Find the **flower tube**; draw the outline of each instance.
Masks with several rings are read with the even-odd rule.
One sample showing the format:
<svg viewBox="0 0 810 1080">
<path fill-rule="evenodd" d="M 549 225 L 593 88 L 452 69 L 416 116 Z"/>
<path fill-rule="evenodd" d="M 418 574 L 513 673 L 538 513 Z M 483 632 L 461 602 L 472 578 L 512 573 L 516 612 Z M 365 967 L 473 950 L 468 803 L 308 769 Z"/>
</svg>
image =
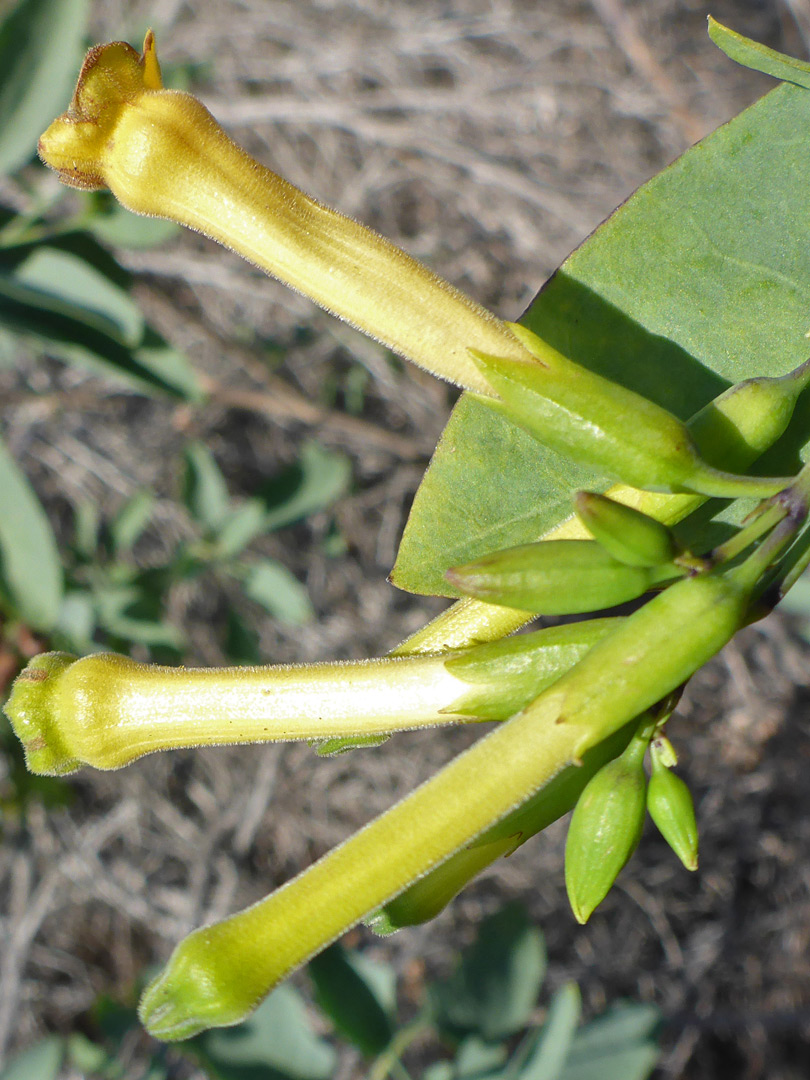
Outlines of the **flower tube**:
<svg viewBox="0 0 810 1080">
<path fill-rule="evenodd" d="M 86 189 L 109 188 L 124 206 L 137 213 L 173 219 L 220 242 L 270 274 L 433 374 L 488 395 L 494 393 L 467 352 L 469 346 L 515 359 L 531 359 L 505 323 L 377 233 L 318 202 L 251 158 L 225 133 L 202 103 L 189 94 L 163 88 L 152 32 L 146 34 L 143 55 L 121 41 L 92 48 L 87 55 L 68 111 L 52 123 L 39 141 L 39 156 L 70 186 Z"/>
</svg>

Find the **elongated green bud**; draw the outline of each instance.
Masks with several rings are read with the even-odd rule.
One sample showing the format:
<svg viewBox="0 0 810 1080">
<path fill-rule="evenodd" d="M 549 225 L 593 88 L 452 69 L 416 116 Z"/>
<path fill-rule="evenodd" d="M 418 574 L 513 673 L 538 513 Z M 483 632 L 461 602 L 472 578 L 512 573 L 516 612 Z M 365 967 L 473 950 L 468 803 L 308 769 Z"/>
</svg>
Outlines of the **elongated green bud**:
<svg viewBox="0 0 810 1080">
<path fill-rule="evenodd" d="M 584 924 L 605 897 L 638 845 L 644 824 L 647 780 L 643 764 L 649 738 L 635 737 L 621 756 L 602 767 L 586 786 L 574 809 L 567 836 L 565 854 L 565 882 L 571 908 L 578 922 Z"/>
<path fill-rule="evenodd" d="M 654 741 L 651 749 L 652 771 L 647 793 L 647 808 L 651 817 L 664 838 L 686 868 L 694 872 L 698 866 L 698 832 L 692 796 L 686 783 L 670 769 L 666 762 L 670 758 L 665 749 L 663 754 Z"/>
<path fill-rule="evenodd" d="M 587 528 L 597 542 L 617 560 L 633 567 L 654 567 L 671 563 L 678 553 L 674 536 L 666 526 L 640 511 L 597 493 L 582 491 L 575 493 L 574 502 L 576 515 Z"/>
<path fill-rule="evenodd" d="M 525 803 L 488 830 L 471 845 L 452 856 L 364 921 L 377 934 L 386 935 L 405 927 L 423 923 L 432 919 L 475 877 L 494 861 L 510 854 L 532 837 L 569 812 L 577 802 L 588 782 L 603 765 L 617 757 L 625 748 L 637 729 L 637 722 L 633 721 L 585 753 L 577 764 L 567 766 Z"/>
<path fill-rule="evenodd" d="M 656 585 L 679 576 L 680 570 L 671 565 L 664 568 L 632 566 L 619 562 L 597 542 L 586 540 L 560 540 L 521 545 L 493 553 L 464 566 L 451 569 L 445 575 L 448 581 L 462 593 L 495 604 L 547 615 L 573 614 L 603 609 L 637 598 Z"/>
</svg>

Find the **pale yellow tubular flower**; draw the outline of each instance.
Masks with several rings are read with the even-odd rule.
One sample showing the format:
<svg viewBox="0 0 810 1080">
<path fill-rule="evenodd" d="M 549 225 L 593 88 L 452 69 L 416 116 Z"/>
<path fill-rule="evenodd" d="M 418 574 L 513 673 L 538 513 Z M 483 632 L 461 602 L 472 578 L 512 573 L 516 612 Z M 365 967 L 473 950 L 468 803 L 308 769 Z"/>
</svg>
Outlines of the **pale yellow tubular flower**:
<svg viewBox="0 0 810 1080">
<path fill-rule="evenodd" d="M 124 206 L 137 213 L 171 219 L 211 237 L 421 367 L 460 386 L 493 396 L 493 391 L 467 353 L 470 347 L 500 356 L 526 360 L 530 357 L 505 323 L 374 231 L 311 198 L 253 159 L 230 139 L 201 102 L 188 94 L 163 88 L 151 30 L 146 37 L 142 56 L 124 42 L 97 46 L 87 54 L 69 110 L 51 124 L 39 141 L 39 155 L 68 185 L 86 189 L 109 188 Z"/>
</svg>

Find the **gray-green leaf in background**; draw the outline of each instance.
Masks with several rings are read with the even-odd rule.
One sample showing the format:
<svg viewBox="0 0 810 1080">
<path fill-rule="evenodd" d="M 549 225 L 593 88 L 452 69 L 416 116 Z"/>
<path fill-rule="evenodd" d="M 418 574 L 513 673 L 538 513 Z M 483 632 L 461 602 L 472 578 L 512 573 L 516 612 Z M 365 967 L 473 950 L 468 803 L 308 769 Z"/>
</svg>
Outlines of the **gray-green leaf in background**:
<svg viewBox="0 0 810 1080">
<path fill-rule="evenodd" d="M 90 0 L 18 0 L 10 4 L 0 26 L 0 172 L 8 174 L 25 164 L 35 155 L 38 137 L 43 130 L 67 105 L 83 50 L 85 30 Z"/>
<path fill-rule="evenodd" d="M 230 509 L 230 500 L 225 480 L 211 452 L 202 442 L 193 441 L 185 449 L 185 461 L 186 467 L 183 482 L 183 502 L 194 519 L 211 533 L 215 533 L 225 521 Z"/>
<path fill-rule="evenodd" d="M 560 987 L 551 1000 L 545 1022 L 538 1032 L 528 1037 L 526 1049 L 522 1055 L 520 1047 L 509 1066 L 498 1080 L 558 1080 L 570 1051 L 581 1012 L 581 996 L 577 983 L 569 982 Z"/>
<path fill-rule="evenodd" d="M 530 924 L 522 906 L 510 904 L 481 923 L 475 943 L 463 953 L 457 970 L 445 981 L 431 988 L 431 999 L 437 1026 L 451 1033 L 475 1032 L 490 1041 L 505 1038 L 525 1027 L 535 1006 L 546 969 L 546 953 L 541 933 Z"/>
<path fill-rule="evenodd" d="M 339 453 L 327 450 L 315 441 L 308 441 L 302 448 L 296 465 L 273 480 L 264 491 L 263 496 L 268 505 L 265 527 L 267 531 L 276 530 L 326 508 L 347 491 L 351 478 L 351 465 L 348 458 Z"/>
<path fill-rule="evenodd" d="M 211 1030 L 180 1046 L 181 1050 L 187 1048 L 197 1055 L 213 1080 L 328 1080 L 332 1077 L 335 1063 L 335 1051 L 315 1034 L 307 1017 L 303 999 L 290 984 L 283 984 L 270 995 L 247 1021 L 233 1028 Z"/>
<path fill-rule="evenodd" d="M 314 619 L 314 610 L 306 588 L 283 564 L 271 559 L 264 559 L 246 567 L 244 571 L 239 573 L 245 595 L 281 622 L 294 626 L 304 625 Z"/>
<path fill-rule="evenodd" d="M 334 943 L 308 963 L 308 972 L 314 984 L 316 1004 L 332 1019 L 338 1032 L 357 1046 L 363 1054 L 370 1057 L 381 1053 L 391 1040 L 394 1031 L 390 996 L 388 1001 L 382 999 L 372 978 L 368 977 L 368 962 L 364 965 L 360 954 L 348 951 L 339 943 Z M 380 968 L 384 973 L 391 970 Z"/>
<path fill-rule="evenodd" d="M 82 246 L 77 242 L 75 251 L 43 245 L 25 245 L 0 251 L 0 322 L 10 329 L 43 343 L 50 353 L 69 362 L 77 362 L 108 375 L 129 380 L 144 392 L 157 390 L 194 401 L 203 397 L 197 379 L 186 358 L 161 338 L 145 321 L 142 313 L 122 283 L 127 275 L 102 252 L 94 253 L 90 239 Z"/>
<path fill-rule="evenodd" d="M 49 521 L 30 484 L 4 444 L 0 441 L 0 590 L 15 615 L 36 630 L 47 631 L 53 626 L 58 616 L 63 590 L 63 577 L 57 546 Z"/>
<path fill-rule="evenodd" d="M 577 1031 L 564 1068 L 557 1080 L 645 1080 L 653 1070 L 660 1056 L 656 1033 L 661 1023 L 661 1014 L 654 1005 L 628 1002 L 615 1004 L 608 1012 Z"/>
<path fill-rule="evenodd" d="M 785 83 L 698 144 L 637 191 L 552 276 L 521 320 L 565 355 L 641 393 L 686 419 L 731 383 L 756 375 L 780 375 L 807 359 L 810 298 L 810 92 Z M 607 480 L 560 457 L 468 395 L 461 396 L 415 499 L 391 578 L 396 585 L 416 593 L 449 595 L 443 572 L 500 548 L 535 540 L 570 515 L 569 493 L 578 487 L 604 491 Z M 801 401 L 791 428 L 767 461 L 769 472 L 782 474 L 795 468 L 810 418 L 810 401 Z"/>
<path fill-rule="evenodd" d="M 112 520 L 110 524 L 110 534 L 113 550 L 117 554 L 131 550 L 148 525 L 153 513 L 156 501 L 153 493 L 146 489 L 140 489 L 124 504 Z"/>
<path fill-rule="evenodd" d="M 64 1053 L 64 1042 L 54 1035 L 42 1040 L 29 1049 L 16 1056 L 0 1073 L 0 1080 L 57 1080 Z"/>
</svg>

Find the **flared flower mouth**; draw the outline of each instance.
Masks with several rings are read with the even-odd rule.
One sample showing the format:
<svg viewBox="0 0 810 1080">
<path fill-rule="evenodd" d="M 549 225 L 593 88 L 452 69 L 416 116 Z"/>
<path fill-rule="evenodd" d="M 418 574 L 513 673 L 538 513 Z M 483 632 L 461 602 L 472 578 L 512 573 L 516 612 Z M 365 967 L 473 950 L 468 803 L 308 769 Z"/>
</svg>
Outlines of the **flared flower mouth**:
<svg viewBox="0 0 810 1080">
<path fill-rule="evenodd" d="M 162 90 L 163 86 L 153 33 L 148 30 L 141 55 L 127 43 L 119 42 L 95 46 L 87 54 L 81 69 L 73 96 L 67 111 L 53 122 L 39 140 L 38 151 L 43 162 L 58 173 L 62 182 L 76 188 L 91 190 L 107 187 L 105 162 L 114 144 L 114 132 L 123 106 L 134 104 L 145 93 Z"/>
</svg>

